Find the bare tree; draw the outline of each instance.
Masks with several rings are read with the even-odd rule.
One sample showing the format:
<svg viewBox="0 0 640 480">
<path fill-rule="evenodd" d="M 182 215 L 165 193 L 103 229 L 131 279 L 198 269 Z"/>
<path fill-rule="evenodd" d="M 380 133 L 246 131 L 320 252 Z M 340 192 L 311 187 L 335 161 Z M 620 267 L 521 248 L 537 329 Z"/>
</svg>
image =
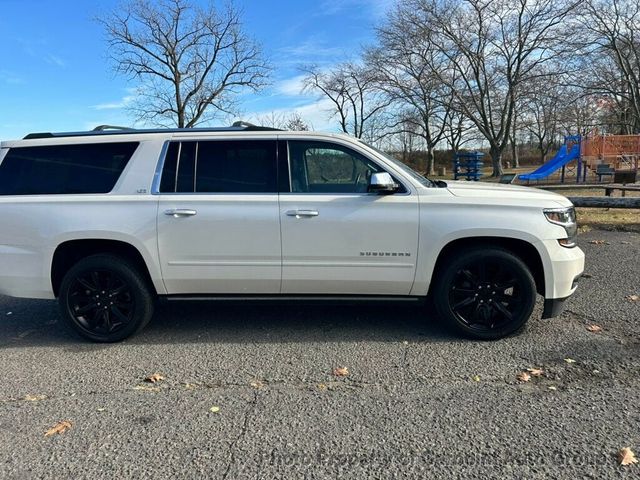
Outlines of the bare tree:
<svg viewBox="0 0 640 480">
<path fill-rule="evenodd" d="M 448 61 L 446 69 L 439 68 L 442 62 L 433 63 L 433 73 L 455 94 L 454 108 L 464 113 L 489 143 L 493 167 L 493 176 L 502 175 L 502 155 L 508 143 L 517 99 L 521 95 L 523 86 L 530 79 L 546 75 L 543 65 L 557 57 L 566 41 L 566 36 L 562 30 L 563 23 L 574 6 L 565 0 L 409 0 L 401 7 L 407 12 L 406 17 L 412 28 L 421 32 L 421 38 L 428 38 Z"/>
<path fill-rule="evenodd" d="M 365 57 L 368 64 L 373 66 L 380 87 L 401 110 L 400 126 L 406 127 L 409 123 L 414 122 L 410 132 L 419 134 L 424 141 L 426 148 L 426 164 L 417 166 L 429 175 L 434 174 L 434 150 L 445 137 L 452 113 L 451 96 L 449 89 L 434 73 L 434 69 L 443 70 L 447 68 L 447 60 L 439 51 L 429 36 L 422 35 L 422 28 L 417 28 L 407 17 L 413 14 L 400 5 L 389 17 L 385 25 L 379 28 L 377 34 L 379 45 L 367 52 Z M 406 111 L 412 112 L 408 116 Z"/>
<path fill-rule="evenodd" d="M 310 131 L 310 126 L 302 117 L 299 113 L 293 111 L 287 118 L 285 123 L 282 127 L 286 130 L 293 131 Z"/>
<path fill-rule="evenodd" d="M 445 127 L 443 136 L 446 141 L 448 146 L 454 155 L 459 152 L 464 145 L 478 140 L 477 130 L 473 124 L 460 112 L 452 110 L 445 120 Z"/>
<path fill-rule="evenodd" d="M 301 68 L 305 75 L 304 84 L 304 90 L 318 92 L 324 97 L 330 100 L 332 107 L 332 116 L 337 116 L 341 130 L 358 138 L 365 138 L 376 141 L 378 132 L 384 130 L 384 124 L 381 120 L 391 102 L 383 93 L 379 91 L 374 73 L 371 69 L 354 63 L 348 62 L 325 71 L 314 65 Z M 375 125 L 375 129 L 370 128 Z"/>
<path fill-rule="evenodd" d="M 521 119 L 524 129 L 528 132 L 540 154 L 541 161 L 545 162 L 548 154 L 557 141 L 560 129 L 560 117 L 563 106 L 570 97 L 566 95 L 558 84 L 546 79 L 535 83 L 530 83 L 521 104 Z"/>
<path fill-rule="evenodd" d="M 590 93 L 599 95 L 612 107 L 616 115 L 619 131 L 614 133 L 640 133 L 640 33 L 640 3 L 636 0 L 586 0 L 581 7 L 579 16 L 583 28 L 589 33 L 587 50 L 583 53 L 584 67 L 588 74 L 581 77 L 589 81 L 582 83 Z"/>
<path fill-rule="evenodd" d="M 131 108 L 138 118 L 159 125 L 171 124 L 180 127 L 193 127 L 217 115 L 232 112 L 236 95 L 245 89 L 256 90 L 266 82 L 269 71 L 258 44 L 249 38 L 242 29 L 240 14 L 229 4 L 223 8 L 216 8 L 212 3 L 207 7 L 200 7 L 191 0 L 162 0 L 158 2 L 146 0 L 128 0 L 122 7 L 99 19 L 106 32 L 110 55 L 117 71 L 139 82 L 138 99 Z"/>
<path fill-rule="evenodd" d="M 310 126 L 302 117 L 298 112 L 292 112 L 288 115 L 283 112 L 274 111 L 260 116 L 255 119 L 255 123 L 262 126 L 292 131 L 306 131 L 310 130 Z"/>
</svg>

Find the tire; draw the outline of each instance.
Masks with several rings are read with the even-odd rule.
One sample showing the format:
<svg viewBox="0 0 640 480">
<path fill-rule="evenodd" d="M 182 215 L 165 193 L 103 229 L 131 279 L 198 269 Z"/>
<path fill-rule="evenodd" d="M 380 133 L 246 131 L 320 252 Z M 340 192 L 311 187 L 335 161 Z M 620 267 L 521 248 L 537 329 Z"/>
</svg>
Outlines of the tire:
<svg viewBox="0 0 640 480">
<path fill-rule="evenodd" d="M 535 304 L 536 294 L 536 284 L 528 268 L 520 258 L 506 250 L 495 248 L 478 248 L 465 251 L 458 256 L 450 256 L 437 276 L 434 291 L 434 301 L 438 314 L 454 329 L 468 337 L 485 340 L 493 340 L 514 334 L 522 329 L 531 315 Z"/>
<path fill-rule="evenodd" d="M 120 341 L 142 330 L 149 322 L 153 314 L 155 298 L 145 278 L 138 269 L 122 257 L 106 254 L 98 254 L 81 259 L 66 273 L 61 283 L 58 300 L 62 316 L 72 329 L 85 338 L 95 342 L 109 343 Z"/>
</svg>

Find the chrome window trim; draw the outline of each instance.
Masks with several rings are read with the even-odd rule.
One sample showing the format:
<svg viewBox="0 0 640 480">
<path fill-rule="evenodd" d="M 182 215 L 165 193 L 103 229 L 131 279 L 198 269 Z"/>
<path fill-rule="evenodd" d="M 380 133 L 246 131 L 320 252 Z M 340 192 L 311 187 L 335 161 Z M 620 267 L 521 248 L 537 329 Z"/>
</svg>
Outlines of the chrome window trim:
<svg viewBox="0 0 640 480">
<path fill-rule="evenodd" d="M 177 190 L 178 181 L 181 156 L 182 146 L 183 142 L 181 141 L 179 142 L 178 143 L 178 148 L 176 166 L 176 170 L 174 180 L 174 192 L 178 191 Z"/>
<path fill-rule="evenodd" d="M 198 163 L 199 147 L 200 141 L 197 141 L 195 146 L 194 171 L 193 188 L 193 192 L 196 193 L 197 191 L 197 182 L 198 174 L 197 176 L 198 168 Z M 175 190 L 177 191 L 177 184 Z"/>
<path fill-rule="evenodd" d="M 166 140 L 163 145 L 156 167 L 152 183 L 151 192 L 152 195 L 159 195 L 161 191 L 159 191 L 162 173 L 168 150 L 169 145 L 172 140 Z"/>
<path fill-rule="evenodd" d="M 358 196 L 377 196 L 381 197 L 388 196 L 409 196 L 413 194 L 413 190 L 409 188 L 402 177 L 398 180 L 399 175 L 390 173 L 387 164 L 382 164 L 378 161 L 369 155 L 347 145 L 337 142 L 321 139 L 322 140 L 308 139 L 292 139 L 284 138 L 287 145 L 287 157 L 289 173 L 290 192 L 279 192 L 282 194 L 305 195 Z M 389 173 L 395 180 L 403 186 L 405 192 L 399 193 L 383 194 L 372 192 L 338 192 L 334 193 L 322 192 L 292 192 L 292 185 L 291 162 L 289 143 L 291 141 L 305 141 L 319 143 L 326 143 L 329 145 L 338 145 L 353 151 L 364 157 L 381 168 L 383 172 Z M 305 166 L 305 176 L 306 174 L 306 164 Z"/>
</svg>

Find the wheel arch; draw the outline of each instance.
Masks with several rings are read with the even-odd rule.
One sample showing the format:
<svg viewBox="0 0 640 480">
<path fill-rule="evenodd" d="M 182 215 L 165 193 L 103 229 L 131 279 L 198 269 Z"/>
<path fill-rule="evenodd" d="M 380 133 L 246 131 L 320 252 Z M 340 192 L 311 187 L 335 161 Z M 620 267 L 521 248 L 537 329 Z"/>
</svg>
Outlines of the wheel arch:
<svg viewBox="0 0 640 480">
<path fill-rule="evenodd" d="M 435 262 L 431 276 L 431 280 L 428 293 L 430 294 L 433 288 L 435 281 L 446 262 L 453 254 L 462 250 L 475 249 L 485 247 L 495 247 L 504 249 L 512 253 L 522 260 L 530 271 L 535 281 L 537 293 L 545 297 L 546 280 L 543 260 L 536 246 L 525 240 L 517 238 L 507 237 L 477 236 L 475 237 L 466 237 L 453 240 L 448 243 L 441 249 Z"/>
<path fill-rule="evenodd" d="M 148 283 L 154 294 L 158 293 L 146 262 L 142 254 L 139 249 L 129 243 L 123 241 L 110 239 L 76 239 L 62 242 L 58 245 L 53 253 L 50 272 L 52 288 L 55 296 L 58 296 L 63 277 L 70 268 L 81 259 L 96 254 L 111 254 L 119 256 L 128 260 L 142 273 Z"/>
</svg>

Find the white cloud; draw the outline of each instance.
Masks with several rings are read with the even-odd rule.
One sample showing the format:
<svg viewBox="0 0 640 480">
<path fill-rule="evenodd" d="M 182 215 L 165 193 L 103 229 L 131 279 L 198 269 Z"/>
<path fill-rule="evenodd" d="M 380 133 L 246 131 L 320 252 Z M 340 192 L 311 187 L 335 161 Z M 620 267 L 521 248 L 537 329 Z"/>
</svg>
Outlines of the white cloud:
<svg viewBox="0 0 640 480">
<path fill-rule="evenodd" d="M 59 57 L 55 55 L 51 54 L 47 54 L 44 58 L 45 62 L 60 67 L 64 67 L 66 66 L 66 62 Z"/>
<path fill-rule="evenodd" d="M 287 96 L 298 96 L 302 95 L 304 84 L 305 75 L 299 75 L 288 79 L 280 81 L 275 85 L 275 89 L 276 93 Z"/>
<path fill-rule="evenodd" d="M 262 118 L 266 118 L 282 116 L 286 118 L 293 113 L 297 113 L 310 126 L 312 130 L 321 131 L 337 131 L 338 125 L 334 118 L 331 118 L 332 104 L 329 99 L 323 98 L 322 99 L 308 102 L 297 106 L 285 107 L 268 110 L 251 112 L 245 116 L 249 122 L 258 120 Z"/>
<path fill-rule="evenodd" d="M 94 105 L 89 108 L 97 110 L 118 110 L 123 109 L 130 105 L 137 97 L 136 89 L 130 88 L 126 89 L 127 94 L 120 99 L 112 102 L 107 102 Z"/>
<path fill-rule="evenodd" d="M 345 54 L 344 53 L 344 49 L 337 47 L 327 46 L 325 42 L 315 38 L 311 38 L 301 42 L 300 42 L 290 46 L 280 48 L 279 52 L 288 57 L 297 57 L 296 61 L 302 58 L 308 61 L 313 58 L 318 57 L 333 57 Z"/>
<path fill-rule="evenodd" d="M 19 85 L 25 83 L 24 79 L 20 77 L 14 73 L 6 70 L 0 70 L 0 82 L 5 83 L 11 85 Z"/>
<path fill-rule="evenodd" d="M 365 11 L 375 18 L 381 17 L 387 13 L 396 2 L 392 0 L 325 0 L 320 3 L 318 8 L 322 15 L 334 15 L 339 14 L 346 10 L 359 11 Z"/>
</svg>

